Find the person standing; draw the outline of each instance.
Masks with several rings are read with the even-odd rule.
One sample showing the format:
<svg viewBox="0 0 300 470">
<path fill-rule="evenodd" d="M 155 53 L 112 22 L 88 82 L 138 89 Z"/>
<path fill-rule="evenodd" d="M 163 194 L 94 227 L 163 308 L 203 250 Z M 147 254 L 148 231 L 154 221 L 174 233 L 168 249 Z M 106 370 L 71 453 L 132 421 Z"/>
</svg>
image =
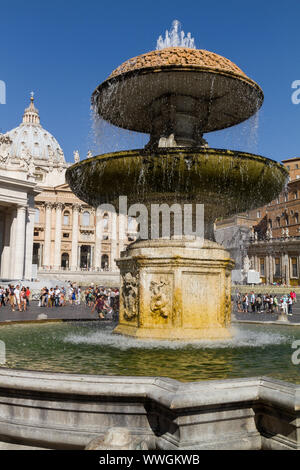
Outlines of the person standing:
<svg viewBox="0 0 300 470">
<path fill-rule="evenodd" d="M 248 294 L 246 293 L 243 297 L 242 303 L 243 305 L 243 313 L 248 313 L 248 309 L 249 303 Z"/>
<path fill-rule="evenodd" d="M 28 309 L 29 305 L 30 295 L 31 294 L 30 289 L 28 286 L 26 289 L 26 306 Z"/>
<path fill-rule="evenodd" d="M 20 312 L 22 311 L 21 308 L 20 291 L 20 287 L 21 286 L 17 285 L 13 292 L 14 293 L 15 301 L 16 304 Z"/>
<path fill-rule="evenodd" d="M 281 304 L 284 314 L 287 315 L 288 313 L 288 300 L 286 295 L 283 295 L 281 299 L 282 304 Z"/>
<path fill-rule="evenodd" d="M 102 295 L 98 295 L 96 300 L 93 306 L 91 311 L 94 312 L 95 308 L 100 318 L 103 319 L 105 318 L 103 314 L 103 312 L 105 304 L 104 296 Z"/>
<path fill-rule="evenodd" d="M 73 299 L 73 292 L 74 290 L 72 286 L 70 284 L 68 294 L 69 301 L 69 304 L 72 305 Z"/>
<path fill-rule="evenodd" d="M 14 313 L 15 309 L 15 301 L 14 290 L 14 286 L 10 284 L 9 287 L 9 301 L 11 308 L 11 309 Z"/>
<path fill-rule="evenodd" d="M 58 286 L 56 286 L 55 291 L 55 307 L 59 307 L 60 299 L 60 290 Z"/>
<path fill-rule="evenodd" d="M 256 311 L 257 313 L 261 313 L 262 303 L 262 301 L 261 294 L 258 294 L 256 298 Z"/>
<path fill-rule="evenodd" d="M 236 303 L 237 311 L 238 313 L 242 313 L 243 312 L 242 308 L 241 303 L 242 298 L 240 293 L 238 292 L 236 295 Z"/>
<path fill-rule="evenodd" d="M 48 307 L 53 308 L 53 307 L 55 303 L 55 295 L 53 287 L 52 286 L 49 290 L 48 297 Z"/>
<path fill-rule="evenodd" d="M 5 292 L 4 288 L 0 287 L 0 307 L 5 306 Z"/>
<path fill-rule="evenodd" d="M 44 288 L 43 301 L 43 306 L 46 307 L 48 306 L 49 293 L 49 289 L 46 287 Z"/>
<path fill-rule="evenodd" d="M 76 304 L 79 305 L 80 305 L 81 301 L 81 289 L 79 286 L 77 289 L 77 295 Z"/>
<path fill-rule="evenodd" d="M 20 292 L 20 311 L 26 311 L 27 304 L 26 293 L 26 288 L 24 287 L 23 286 Z"/>
<path fill-rule="evenodd" d="M 293 298 L 289 295 L 287 303 L 288 303 L 288 315 L 292 315 L 292 314 Z"/>
<path fill-rule="evenodd" d="M 275 313 L 274 312 L 274 300 L 272 295 L 270 295 L 269 300 L 269 309 L 271 314 Z"/>
<path fill-rule="evenodd" d="M 252 290 L 250 298 L 251 310 L 252 313 L 255 313 L 255 302 L 256 300 L 254 292 Z"/>
<path fill-rule="evenodd" d="M 275 313 L 278 313 L 278 300 L 277 295 L 274 295 L 274 300 L 273 298 L 274 306 Z"/>
</svg>

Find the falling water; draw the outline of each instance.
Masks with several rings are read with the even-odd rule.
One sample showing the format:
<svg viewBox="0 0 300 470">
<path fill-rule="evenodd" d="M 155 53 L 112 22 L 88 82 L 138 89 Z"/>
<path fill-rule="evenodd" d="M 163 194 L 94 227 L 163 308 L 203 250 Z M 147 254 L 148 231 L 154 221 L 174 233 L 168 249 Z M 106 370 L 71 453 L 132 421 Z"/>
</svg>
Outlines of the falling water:
<svg viewBox="0 0 300 470">
<path fill-rule="evenodd" d="M 89 136 L 89 147 L 94 155 L 133 149 L 142 148 L 145 146 L 149 139 L 148 135 L 128 130 L 115 126 L 100 117 L 95 110 L 91 109 L 91 130 Z"/>
<path fill-rule="evenodd" d="M 156 50 L 159 50 L 170 47 L 185 47 L 189 48 L 196 49 L 194 38 L 192 38 L 190 31 L 186 37 L 184 32 L 181 28 L 181 23 L 177 20 L 172 21 L 172 28 L 170 31 L 166 30 L 165 35 L 165 39 L 160 35 L 157 41 Z"/>
</svg>

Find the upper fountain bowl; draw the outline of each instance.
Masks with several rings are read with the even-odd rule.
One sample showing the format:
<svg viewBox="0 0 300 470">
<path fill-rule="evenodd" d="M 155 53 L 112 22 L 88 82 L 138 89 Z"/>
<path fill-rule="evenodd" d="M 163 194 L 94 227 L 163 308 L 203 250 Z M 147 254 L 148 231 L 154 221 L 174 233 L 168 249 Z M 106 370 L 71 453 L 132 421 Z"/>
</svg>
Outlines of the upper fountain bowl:
<svg viewBox="0 0 300 470">
<path fill-rule="evenodd" d="M 185 123 L 194 127 L 195 132 L 201 134 L 233 126 L 249 118 L 261 107 L 263 100 L 263 93 L 260 87 L 230 60 L 212 52 L 181 47 L 171 47 L 165 49 L 153 51 L 128 60 L 121 65 L 101 84 L 97 87 L 92 96 L 92 104 L 95 110 L 102 118 L 119 127 L 151 134 L 168 135 L 168 129 L 164 129 L 170 121 L 169 116 L 164 115 L 165 109 L 176 110 L 177 116 L 182 116 Z M 172 97 L 171 102 L 167 101 Z"/>
</svg>

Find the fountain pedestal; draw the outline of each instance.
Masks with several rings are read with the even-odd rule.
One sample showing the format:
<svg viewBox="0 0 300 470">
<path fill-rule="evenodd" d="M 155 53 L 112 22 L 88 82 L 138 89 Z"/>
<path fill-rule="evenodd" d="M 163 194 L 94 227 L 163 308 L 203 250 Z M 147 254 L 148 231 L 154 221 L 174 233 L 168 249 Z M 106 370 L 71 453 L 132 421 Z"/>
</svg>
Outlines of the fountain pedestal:
<svg viewBox="0 0 300 470">
<path fill-rule="evenodd" d="M 121 258 L 117 260 L 117 264 L 120 269 L 122 282 L 121 287 L 119 324 L 113 332 L 140 338 L 171 339 L 223 339 L 231 337 L 229 330 L 231 310 L 231 271 L 234 264 L 226 250 L 221 246 L 214 242 L 206 240 L 201 245 L 198 241 L 157 239 L 136 242 L 131 245 L 122 253 Z"/>
</svg>

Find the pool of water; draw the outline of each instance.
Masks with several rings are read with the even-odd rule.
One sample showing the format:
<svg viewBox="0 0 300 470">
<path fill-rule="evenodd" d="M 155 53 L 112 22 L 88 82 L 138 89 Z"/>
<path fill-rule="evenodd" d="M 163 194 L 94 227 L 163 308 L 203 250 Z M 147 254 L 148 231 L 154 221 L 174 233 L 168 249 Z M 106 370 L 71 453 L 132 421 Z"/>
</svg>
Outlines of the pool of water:
<svg viewBox="0 0 300 470">
<path fill-rule="evenodd" d="M 232 327 L 233 339 L 228 341 L 212 342 L 201 341 L 189 343 L 176 341 L 170 342 L 137 340 L 112 334 L 113 327 L 96 322 L 69 322 L 34 325 L 8 325 L 0 327 L 0 340 L 5 341 L 6 353 L 6 363 L 4 367 L 58 372 L 105 375 L 163 376 L 183 381 L 191 381 L 255 376 L 264 375 L 300 384 L 300 365 L 292 364 L 292 354 L 296 351 L 292 347 L 293 342 L 300 339 L 300 326 L 239 325 Z"/>
</svg>

